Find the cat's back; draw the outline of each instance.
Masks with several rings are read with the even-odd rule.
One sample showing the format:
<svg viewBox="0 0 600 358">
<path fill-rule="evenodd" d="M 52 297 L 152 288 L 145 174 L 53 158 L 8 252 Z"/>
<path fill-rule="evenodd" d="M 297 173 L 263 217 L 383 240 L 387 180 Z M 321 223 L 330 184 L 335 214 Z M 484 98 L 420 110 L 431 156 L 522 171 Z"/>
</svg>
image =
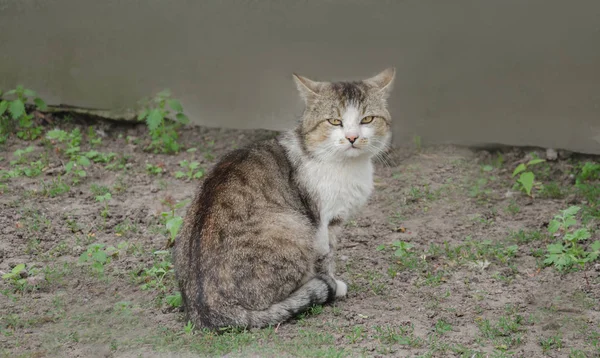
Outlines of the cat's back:
<svg viewBox="0 0 600 358">
<path fill-rule="evenodd" d="M 306 197 L 295 182 L 295 170 L 287 155 L 283 146 L 274 138 L 243 148 L 232 151 L 223 157 L 208 174 L 199 192 L 193 201 L 186 217 L 186 221 L 191 221 L 194 225 L 184 225 L 192 230 L 187 233 L 188 239 L 202 237 L 203 245 L 210 245 L 210 241 L 222 241 L 234 236 L 232 232 L 248 229 L 253 222 L 262 221 L 273 213 L 293 212 L 309 218 L 312 216 Z"/>
<path fill-rule="evenodd" d="M 208 207 L 217 200 L 238 200 L 242 203 L 251 197 L 256 199 L 270 195 L 264 189 L 269 188 L 281 191 L 289 188 L 289 182 L 293 169 L 290 162 L 287 158 L 284 148 L 274 139 L 259 142 L 244 148 L 233 150 L 220 159 L 207 176 L 202 186 L 199 201 Z"/>
</svg>

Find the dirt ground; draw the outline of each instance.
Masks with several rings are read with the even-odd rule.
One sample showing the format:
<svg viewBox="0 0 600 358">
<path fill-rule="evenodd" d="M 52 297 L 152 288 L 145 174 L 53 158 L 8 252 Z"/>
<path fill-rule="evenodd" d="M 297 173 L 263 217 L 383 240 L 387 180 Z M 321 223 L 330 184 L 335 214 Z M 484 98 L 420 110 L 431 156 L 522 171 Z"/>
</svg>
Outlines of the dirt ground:
<svg viewBox="0 0 600 358">
<path fill-rule="evenodd" d="M 445 146 L 393 150 L 385 162 L 376 164 L 376 191 L 361 214 L 346 225 L 338 253 L 337 272 L 350 288 L 346 299 L 325 307 L 313 307 L 310 312 L 277 327 L 247 331 L 228 331 L 218 334 L 191 330 L 180 311 L 166 301 L 176 292 L 167 244 L 168 236 L 161 213 L 169 211 L 170 205 L 190 198 L 202 179 L 175 178 L 182 160 L 195 161 L 206 171 L 227 151 L 276 134 L 268 131 L 242 131 L 193 127 L 184 130 L 180 140 L 186 149 L 176 156 L 145 153 L 146 127 L 99 122 L 93 128 L 102 141 L 92 149 L 87 127 L 76 121 L 60 125 L 65 130 L 79 127 L 83 135 L 81 150 L 116 154 L 107 163 L 92 163 L 78 184 L 72 184 L 73 175 L 64 175 L 65 157 L 58 144 L 43 138 L 30 143 L 12 138 L 0 148 L 0 170 L 6 171 L 40 160 L 41 173 L 0 179 L 0 275 L 9 273 L 19 264 L 27 265 L 16 277 L 0 279 L 0 354 L 4 357 L 153 357 L 232 356 L 373 357 L 600 357 L 600 261 L 563 273 L 543 264 L 547 245 L 557 241 L 547 230 L 548 222 L 562 210 L 576 204 L 583 208 L 577 216 L 578 226 L 586 225 L 593 235 L 583 243 L 584 248 L 600 238 L 598 204 L 573 188 L 579 162 L 598 162 L 598 158 L 585 158 L 559 153 L 559 159 L 536 166 L 536 178 L 547 186 L 531 198 L 513 188 L 512 169 L 527 159 L 531 150 L 510 148 L 500 153 Z M 79 257 L 88 250 L 105 252 L 106 263 L 82 262 Z M 18 157 L 14 152 L 32 145 L 33 150 Z M 175 209 L 176 216 L 183 216 L 186 207 Z M 98 197 L 110 192 L 112 198 L 102 201 Z"/>
</svg>

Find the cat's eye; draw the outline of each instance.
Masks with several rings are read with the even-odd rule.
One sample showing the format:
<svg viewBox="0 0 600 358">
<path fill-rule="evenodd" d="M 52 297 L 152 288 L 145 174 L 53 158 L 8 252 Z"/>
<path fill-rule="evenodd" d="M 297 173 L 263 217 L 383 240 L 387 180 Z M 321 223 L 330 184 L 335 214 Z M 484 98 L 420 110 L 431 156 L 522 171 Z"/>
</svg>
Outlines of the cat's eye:
<svg viewBox="0 0 600 358">
<path fill-rule="evenodd" d="M 328 122 L 332 125 L 336 126 L 340 126 L 342 125 L 342 121 L 338 119 L 328 119 Z"/>
<path fill-rule="evenodd" d="M 368 124 L 372 122 L 375 118 L 375 116 L 367 116 L 362 119 L 360 123 L 363 124 Z"/>
</svg>

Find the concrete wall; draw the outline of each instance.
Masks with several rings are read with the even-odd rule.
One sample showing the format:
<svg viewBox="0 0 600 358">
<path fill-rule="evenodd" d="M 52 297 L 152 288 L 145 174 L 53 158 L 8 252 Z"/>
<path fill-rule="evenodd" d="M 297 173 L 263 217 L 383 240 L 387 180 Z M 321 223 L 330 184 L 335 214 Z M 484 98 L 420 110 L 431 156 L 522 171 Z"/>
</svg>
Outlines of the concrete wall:
<svg viewBox="0 0 600 358">
<path fill-rule="evenodd" d="M 290 76 L 294 71 L 315 79 L 353 79 L 369 76 L 390 65 L 397 67 L 397 83 L 391 101 L 396 144 L 406 143 L 415 135 L 420 135 L 425 143 L 434 143 L 536 145 L 600 154 L 600 0 L 362 0 L 279 1 L 275 0 L 186 0 L 0 0 L 0 88 L 14 87 L 18 82 L 40 92 L 50 102 L 97 108 L 119 108 L 131 105 L 135 100 L 168 86 L 196 122 L 212 126 L 283 129 L 292 126 L 302 107 Z"/>
</svg>

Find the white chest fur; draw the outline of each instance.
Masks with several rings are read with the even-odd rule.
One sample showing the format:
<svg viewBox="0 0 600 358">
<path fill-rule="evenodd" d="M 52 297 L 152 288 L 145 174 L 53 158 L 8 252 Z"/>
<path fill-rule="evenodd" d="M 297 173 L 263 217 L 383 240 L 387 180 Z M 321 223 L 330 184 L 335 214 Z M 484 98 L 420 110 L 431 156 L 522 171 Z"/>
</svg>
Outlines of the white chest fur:
<svg viewBox="0 0 600 358">
<path fill-rule="evenodd" d="M 320 225 L 317 235 L 317 247 L 320 252 L 327 252 L 329 245 L 327 235 L 329 222 L 335 218 L 346 220 L 365 205 L 373 189 L 373 167 L 370 159 L 364 159 L 335 163 L 326 163 L 314 161 L 303 163 L 302 174 L 300 179 L 311 194 L 318 202 L 320 218 Z"/>
<path fill-rule="evenodd" d="M 365 204 L 373 189 L 373 168 L 370 160 L 364 160 L 350 161 L 343 163 L 328 163 L 310 162 L 305 164 L 304 178 L 306 187 L 317 200 L 319 204 L 320 217 L 321 221 L 327 224 L 334 218 L 339 218 L 346 220 Z"/>
</svg>

